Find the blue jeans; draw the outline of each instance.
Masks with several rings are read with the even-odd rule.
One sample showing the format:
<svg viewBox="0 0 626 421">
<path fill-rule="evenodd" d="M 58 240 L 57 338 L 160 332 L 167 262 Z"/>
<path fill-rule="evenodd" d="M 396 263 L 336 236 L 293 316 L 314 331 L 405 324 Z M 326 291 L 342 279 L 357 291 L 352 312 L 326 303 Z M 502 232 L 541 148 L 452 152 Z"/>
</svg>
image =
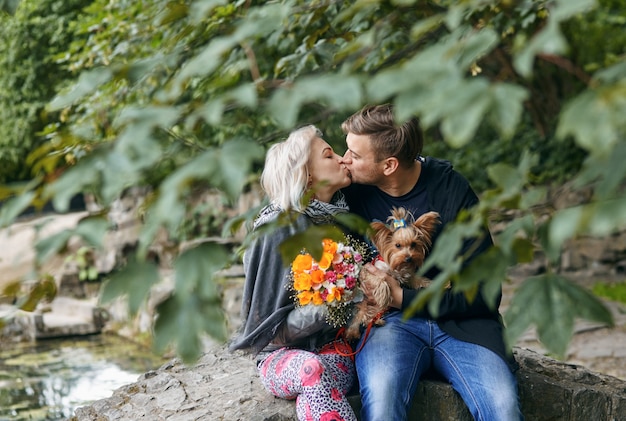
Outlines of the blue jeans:
<svg viewBox="0 0 626 421">
<path fill-rule="evenodd" d="M 361 421 L 405 420 L 421 376 L 431 367 L 443 376 L 461 396 L 476 421 L 518 421 L 523 419 L 520 408 L 516 380 L 507 363 L 495 353 L 481 346 L 455 339 L 440 329 L 435 321 L 417 318 L 403 320 L 401 311 L 392 311 L 385 316 L 385 326 L 372 328 L 363 348 L 356 354 L 356 364 L 362 402 Z"/>
</svg>

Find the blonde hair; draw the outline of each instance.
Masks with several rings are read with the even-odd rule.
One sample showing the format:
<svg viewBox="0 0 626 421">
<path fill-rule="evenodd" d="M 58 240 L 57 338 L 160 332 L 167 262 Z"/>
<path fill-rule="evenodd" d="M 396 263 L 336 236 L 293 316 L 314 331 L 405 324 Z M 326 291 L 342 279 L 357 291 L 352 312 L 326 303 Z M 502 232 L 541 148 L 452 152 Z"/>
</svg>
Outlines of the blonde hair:
<svg viewBox="0 0 626 421">
<path fill-rule="evenodd" d="M 260 178 L 261 185 L 272 203 L 284 210 L 290 210 L 303 211 L 306 204 L 301 203 L 306 189 L 309 175 L 307 165 L 311 150 L 312 141 L 317 137 L 321 138 L 323 134 L 315 125 L 307 125 L 291 132 L 287 139 L 271 146 L 266 155 L 264 168 Z"/>
</svg>

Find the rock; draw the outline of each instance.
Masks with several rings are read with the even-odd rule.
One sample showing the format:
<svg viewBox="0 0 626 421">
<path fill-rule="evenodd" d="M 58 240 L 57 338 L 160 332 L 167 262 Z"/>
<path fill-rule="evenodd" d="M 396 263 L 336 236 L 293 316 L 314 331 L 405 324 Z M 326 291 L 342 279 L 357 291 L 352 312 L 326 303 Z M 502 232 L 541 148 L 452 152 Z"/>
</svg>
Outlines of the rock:
<svg viewBox="0 0 626 421">
<path fill-rule="evenodd" d="M 216 347 L 201 358 L 196 365 L 188 367 L 175 359 L 156 370 L 142 375 L 137 382 L 116 390 L 111 397 L 77 409 L 70 421 L 150 420 L 186 420 L 296 421 L 295 402 L 276 398 L 263 389 L 256 371 L 254 360 L 239 353 L 230 353 L 223 347 Z M 515 348 L 515 355 L 521 367 L 517 374 L 522 410 L 527 420 L 539 421 L 558 420 L 619 420 L 626 412 L 626 382 L 616 378 L 591 372 L 583 367 L 560 362 L 521 348 Z M 408 420 L 435 421 L 445 420 L 471 421 L 472 417 L 459 396 L 447 383 L 426 379 L 419 384 Z M 351 403 L 358 413 L 360 401 L 358 396 L 351 396 Z"/>
</svg>

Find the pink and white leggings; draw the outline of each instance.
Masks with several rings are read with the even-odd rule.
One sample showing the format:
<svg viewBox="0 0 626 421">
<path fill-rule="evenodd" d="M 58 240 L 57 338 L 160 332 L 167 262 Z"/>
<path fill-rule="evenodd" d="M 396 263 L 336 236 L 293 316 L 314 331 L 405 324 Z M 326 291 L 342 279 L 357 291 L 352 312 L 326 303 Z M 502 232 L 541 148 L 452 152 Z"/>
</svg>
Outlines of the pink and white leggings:
<svg viewBox="0 0 626 421">
<path fill-rule="evenodd" d="M 356 377 L 354 363 L 350 357 L 338 354 L 335 349 L 328 349 L 315 353 L 299 349 L 287 348 L 282 348 L 270 353 L 259 366 L 259 372 L 262 383 L 267 390 L 276 397 L 288 399 L 296 399 L 296 413 L 299 421 L 356 421 L 357 419 L 352 408 L 347 400 L 346 395 L 351 388 Z"/>
</svg>

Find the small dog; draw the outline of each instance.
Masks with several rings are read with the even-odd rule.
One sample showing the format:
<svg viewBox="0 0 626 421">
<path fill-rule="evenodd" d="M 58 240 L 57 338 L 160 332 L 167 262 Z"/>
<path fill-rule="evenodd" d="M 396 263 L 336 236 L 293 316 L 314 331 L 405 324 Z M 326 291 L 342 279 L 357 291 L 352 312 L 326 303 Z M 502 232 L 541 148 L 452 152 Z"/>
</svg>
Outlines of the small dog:
<svg viewBox="0 0 626 421">
<path fill-rule="evenodd" d="M 375 222 L 371 223 L 374 233 L 372 240 L 379 252 L 381 260 L 377 259 L 374 264 L 378 268 L 386 271 L 396 279 L 401 286 L 415 289 L 430 284 L 427 279 L 416 276 L 417 269 L 423 264 L 426 253 L 432 244 L 432 237 L 439 222 L 439 214 L 435 212 L 428 212 L 422 215 L 412 223 L 406 222 L 415 219 L 405 208 L 398 208 L 394 207 L 387 221 L 391 223 L 390 227 L 383 222 Z M 365 299 L 356 305 L 356 313 L 353 318 L 345 333 L 347 339 L 357 339 L 360 335 L 360 326 L 366 326 L 380 313 L 384 312 L 389 306 L 391 302 L 391 291 L 387 282 L 371 274 L 363 269 L 359 277 L 361 282 L 371 293 L 372 299 Z M 379 326 L 384 324 L 383 319 L 379 318 L 374 323 Z"/>
</svg>

